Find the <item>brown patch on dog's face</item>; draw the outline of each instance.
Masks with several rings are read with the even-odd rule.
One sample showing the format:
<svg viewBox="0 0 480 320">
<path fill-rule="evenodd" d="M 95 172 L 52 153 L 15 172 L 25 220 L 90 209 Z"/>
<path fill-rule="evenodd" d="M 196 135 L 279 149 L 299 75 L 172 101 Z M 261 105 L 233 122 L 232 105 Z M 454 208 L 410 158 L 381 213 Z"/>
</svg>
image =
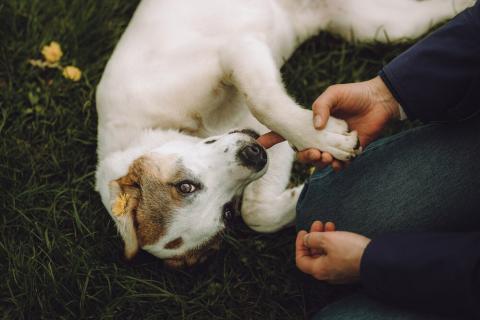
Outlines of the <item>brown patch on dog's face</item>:
<svg viewBox="0 0 480 320">
<path fill-rule="evenodd" d="M 180 179 L 183 174 L 183 170 L 174 158 L 170 157 L 156 158 L 154 159 L 149 156 L 142 156 L 133 162 L 130 167 L 127 175 L 116 180 L 122 192 L 128 195 L 129 203 L 129 213 L 132 219 L 139 247 L 156 243 L 160 238 L 166 234 L 168 224 L 176 208 L 181 206 L 183 199 L 171 182 Z M 126 250 L 126 257 L 129 258 L 133 257 L 132 250 Z M 180 246 L 184 240 L 182 240 L 176 245 Z"/>
<path fill-rule="evenodd" d="M 139 159 L 139 164 L 143 170 L 139 181 L 142 196 L 137 209 L 137 233 L 139 240 L 141 246 L 153 244 L 166 233 L 167 225 L 175 209 L 180 207 L 182 203 L 182 199 L 175 187 L 172 186 L 170 182 L 178 180 L 182 174 L 182 169 L 177 166 L 175 160 L 171 158 L 157 159 L 152 159 L 145 156 Z"/>
<path fill-rule="evenodd" d="M 177 238 L 167 243 L 164 247 L 166 249 L 175 249 L 180 247 L 183 243 L 183 239 L 180 237 Z"/>
</svg>

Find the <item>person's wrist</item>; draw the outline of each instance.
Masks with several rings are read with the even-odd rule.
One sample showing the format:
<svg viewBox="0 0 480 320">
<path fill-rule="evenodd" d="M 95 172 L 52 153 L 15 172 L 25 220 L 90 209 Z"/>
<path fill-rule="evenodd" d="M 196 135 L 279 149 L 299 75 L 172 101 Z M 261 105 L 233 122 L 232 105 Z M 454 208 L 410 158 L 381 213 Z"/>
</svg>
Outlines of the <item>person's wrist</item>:
<svg viewBox="0 0 480 320">
<path fill-rule="evenodd" d="M 389 120 L 400 119 L 400 105 L 399 103 L 392 94 L 389 89 L 381 78 L 381 77 L 377 76 L 369 81 L 371 89 L 371 93 L 372 97 L 382 106 Z"/>
</svg>

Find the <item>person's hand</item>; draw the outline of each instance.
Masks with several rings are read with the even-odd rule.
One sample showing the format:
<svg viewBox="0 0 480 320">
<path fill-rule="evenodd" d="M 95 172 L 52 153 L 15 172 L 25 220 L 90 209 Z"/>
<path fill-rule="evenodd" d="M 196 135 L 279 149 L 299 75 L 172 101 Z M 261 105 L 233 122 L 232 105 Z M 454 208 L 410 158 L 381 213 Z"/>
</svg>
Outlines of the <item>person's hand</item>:
<svg viewBox="0 0 480 320">
<path fill-rule="evenodd" d="M 338 284 L 351 283 L 358 281 L 360 276 L 360 264 L 364 251 L 371 240 L 363 236 L 349 232 L 335 231 L 335 226 L 332 222 L 324 223 L 317 221 L 312 224 L 310 232 L 302 231 L 299 232 L 296 239 L 296 264 L 299 269 L 305 273 L 312 275 L 316 279 Z"/>
<path fill-rule="evenodd" d="M 358 132 L 360 143 L 363 148 L 378 137 L 385 125 L 392 119 L 399 117 L 399 105 L 386 86 L 380 76 L 368 81 L 358 83 L 342 84 L 330 86 L 324 93 L 317 98 L 312 107 L 314 116 L 313 121 L 313 125 L 319 130 L 324 128 L 330 116 L 331 115 L 344 120 L 348 123 L 350 130 L 355 130 Z M 328 153 L 315 149 L 307 149 L 298 153 L 297 158 L 300 162 L 311 163 L 320 167 L 324 167 L 331 164 L 334 170 L 337 171 L 343 168 L 345 164 L 340 161 L 336 160 Z M 260 137 L 258 141 L 267 148 L 285 140 L 273 131 Z"/>
<path fill-rule="evenodd" d="M 348 124 L 350 130 L 357 130 L 361 146 L 364 148 L 370 143 L 378 137 L 382 130 L 389 121 L 399 117 L 399 104 L 393 96 L 381 78 L 378 76 L 368 81 L 356 83 L 334 85 L 329 87 L 323 94 L 319 96 L 312 106 L 312 110 L 314 115 L 313 122 L 314 127 L 319 130 L 324 128 L 330 115 L 345 120 Z M 333 169 L 337 171 L 345 165 L 338 160 L 334 160 L 330 154 L 311 149 L 300 152 L 298 159 L 303 162 L 312 162 L 320 166 L 332 164 Z"/>
</svg>

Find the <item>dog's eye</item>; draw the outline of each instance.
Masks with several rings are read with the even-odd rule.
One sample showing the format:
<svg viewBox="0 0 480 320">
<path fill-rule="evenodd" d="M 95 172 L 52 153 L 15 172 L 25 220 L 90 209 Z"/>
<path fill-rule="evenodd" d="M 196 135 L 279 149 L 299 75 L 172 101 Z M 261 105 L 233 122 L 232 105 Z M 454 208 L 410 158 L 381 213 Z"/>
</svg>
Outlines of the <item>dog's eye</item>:
<svg viewBox="0 0 480 320">
<path fill-rule="evenodd" d="M 197 190 L 197 186 L 193 183 L 189 181 L 182 181 L 176 185 L 177 190 L 182 193 L 187 194 L 195 192 Z"/>
</svg>

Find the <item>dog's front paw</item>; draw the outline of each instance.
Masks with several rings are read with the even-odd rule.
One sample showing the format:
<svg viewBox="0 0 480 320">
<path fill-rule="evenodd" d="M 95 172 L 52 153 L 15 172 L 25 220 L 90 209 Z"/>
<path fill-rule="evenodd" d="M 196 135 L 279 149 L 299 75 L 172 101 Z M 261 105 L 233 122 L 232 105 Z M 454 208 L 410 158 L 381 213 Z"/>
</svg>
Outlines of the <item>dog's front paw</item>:
<svg viewBox="0 0 480 320">
<path fill-rule="evenodd" d="M 346 161 L 351 160 L 361 153 L 362 149 L 359 142 L 358 135 L 356 131 L 352 131 L 344 135 L 339 136 L 336 134 L 326 135 L 327 143 L 330 146 L 324 147 L 322 151 L 330 153 L 333 157 L 337 159 L 342 161 Z"/>
<path fill-rule="evenodd" d="M 323 152 L 328 152 L 335 158 L 342 161 L 347 161 L 352 159 L 361 152 L 360 144 L 358 139 L 358 135 L 356 131 L 349 131 L 347 123 L 342 120 L 330 117 L 326 127 L 322 130 L 316 130 L 313 126 L 304 126 L 298 129 L 298 133 L 289 142 L 299 151 L 311 148 L 316 148 Z"/>
</svg>

